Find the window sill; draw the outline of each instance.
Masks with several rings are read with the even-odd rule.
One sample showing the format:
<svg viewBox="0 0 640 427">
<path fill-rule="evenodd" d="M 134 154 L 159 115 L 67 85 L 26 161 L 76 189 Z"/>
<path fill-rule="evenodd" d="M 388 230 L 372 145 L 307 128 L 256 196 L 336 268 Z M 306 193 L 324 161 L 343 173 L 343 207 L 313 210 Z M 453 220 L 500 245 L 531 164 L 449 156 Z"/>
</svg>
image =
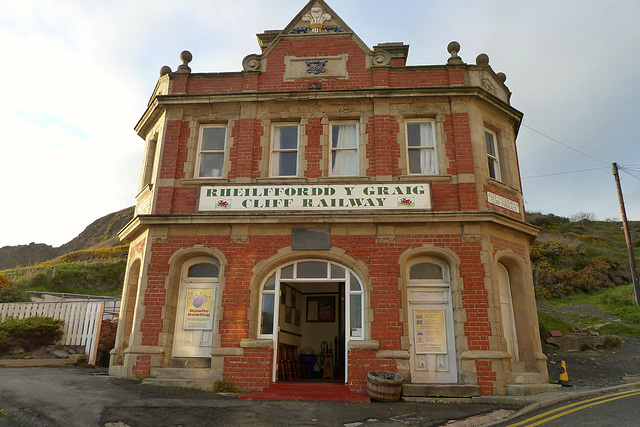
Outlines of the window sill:
<svg viewBox="0 0 640 427">
<path fill-rule="evenodd" d="M 228 183 L 231 181 L 226 178 L 186 178 L 180 180 L 181 185 L 186 186 L 204 185 L 209 184 L 213 184 Z"/>
<path fill-rule="evenodd" d="M 515 196 L 520 194 L 520 190 L 519 190 L 504 183 L 493 178 L 488 178 L 487 183 L 490 186 L 492 186 Z"/>
<path fill-rule="evenodd" d="M 419 182 L 421 183 L 426 181 L 431 182 L 448 182 L 448 183 L 452 182 L 452 175 L 430 175 L 424 174 L 426 175 L 402 175 L 398 178 L 402 182 Z"/>
<path fill-rule="evenodd" d="M 319 177 L 317 182 L 369 182 L 373 178 L 366 176 L 327 176 L 323 177 Z"/>
<path fill-rule="evenodd" d="M 284 183 L 288 184 L 292 183 L 297 184 L 303 184 L 307 182 L 306 178 L 302 177 L 294 176 L 296 177 L 264 177 L 258 178 L 254 181 L 261 183 L 283 184 Z"/>
</svg>

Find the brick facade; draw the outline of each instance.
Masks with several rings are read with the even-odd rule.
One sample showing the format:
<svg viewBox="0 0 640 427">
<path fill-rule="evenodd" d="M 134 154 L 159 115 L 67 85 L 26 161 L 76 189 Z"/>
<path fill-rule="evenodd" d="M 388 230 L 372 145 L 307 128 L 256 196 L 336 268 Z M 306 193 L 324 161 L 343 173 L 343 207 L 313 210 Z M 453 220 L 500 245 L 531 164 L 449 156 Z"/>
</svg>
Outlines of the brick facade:
<svg viewBox="0 0 640 427">
<path fill-rule="evenodd" d="M 136 315 L 131 337 L 119 330 L 119 338 L 112 361 L 125 360 L 111 371 L 122 376 L 149 376 L 152 369 L 172 365 L 182 318 L 180 307 L 186 266 L 193 260 L 206 259 L 218 266 L 216 313 L 210 350 L 211 367 L 223 378 L 245 388 L 265 388 L 274 378 L 274 337 L 262 332 L 265 314 L 259 311 L 268 276 L 285 266 L 303 260 L 318 260 L 346 269 L 362 286 L 360 295 L 347 288 L 337 300 L 361 297 L 364 324 L 338 345 L 348 347 L 344 372 L 350 389 L 364 391 L 368 370 L 385 370 L 401 373 L 407 382 L 419 383 L 434 373 L 417 373 L 418 354 L 413 335 L 412 292 L 427 289 L 410 282 L 409 267 L 417 262 L 433 262 L 444 267 L 448 297 L 441 302 L 452 322 L 445 327 L 455 343 L 449 344 L 454 378 L 443 382 L 477 386 L 482 395 L 504 394 L 515 369 L 537 372 L 543 382 L 547 374 L 539 347 L 528 248 L 537 231 L 525 223 L 514 139 L 522 115 L 509 105 L 509 91 L 488 65 L 468 65 L 452 56 L 447 65 L 406 67 L 406 58 L 385 56 L 383 44 L 371 51 L 322 0 L 313 0 L 303 10 L 307 14 L 314 6 L 330 12 L 341 33 L 325 28 L 319 32 L 295 33 L 304 22 L 295 19 L 277 38 L 263 43 L 262 54 L 245 58 L 245 71 L 233 73 L 194 73 L 181 69 L 162 75 L 158 87 L 168 87 L 168 93 L 157 94 L 136 129 L 145 140 L 153 129 L 161 128 L 160 152 L 150 187 L 152 204 L 146 215 L 138 215 L 120 236 L 131 244 L 129 264 L 143 263 L 126 284 L 137 283 Z M 233 211 L 202 210 L 202 188 L 309 185 L 387 185 L 390 189 L 418 185 L 429 186 L 431 209 L 421 210 Z M 434 128 L 437 174 L 409 174 L 406 120 L 427 120 Z M 271 176 L 272 125 L 280 123 L 299 124 L 298 175 L 294 177 Z M 331 176 L 333 149 L 329 125 L 338 121 L 359 124 L 357 176 Z M 198 178 L 200 126 L 206 124 L 227 125 L 222 176 Z M 521 347 L 518 355 L 508 355 L 503 330 L 497 272 L 498 263 L 507 267 L 512 293 L 521 299 L 513 302 Z M 488 125 L 498 135 L 503 181 L 489 180 L 484 130 Z M 298 251 L 291 242 L 294 229 L 320 229 L 328 232 L 328 244 Z M 295 69 L 296 61 L 309 61 L 319 59 L 335 77 L 324 77 Z M 309 283 L 281 281 L 306 299 L 312 288 Z M 488 203 L 488 192 L 505 199 L 504 207 Z M 346 323 L 348 307 L 337 306 L 338 323 Z M 476 83 L 489 79 L 493 93 Z M 293 340 L 303 343 L 303 331 Z M 331 289 L 342 289 L 336 280 Z"/>
</svg>

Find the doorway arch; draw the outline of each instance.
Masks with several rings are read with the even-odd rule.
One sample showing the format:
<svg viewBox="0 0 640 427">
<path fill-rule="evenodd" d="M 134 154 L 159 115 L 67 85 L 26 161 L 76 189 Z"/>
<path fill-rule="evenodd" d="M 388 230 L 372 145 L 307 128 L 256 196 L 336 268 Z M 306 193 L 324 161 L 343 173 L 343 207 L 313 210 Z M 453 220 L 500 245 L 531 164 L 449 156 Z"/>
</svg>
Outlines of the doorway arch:
<svg viewBox="0 0 640 427">
<path fill-rule="evenodd" d="M 348 380 L 348 361 L 349 341 L 363 341 L 367 332 L 365 328 L 365 288 L 362 280 L 355 271 L 338 262 L 316 258 L 305 258 L 283 263 L 270 272 L 260 287 L 259 308 L 259 319 L 257 323 L 257 338 L 262 339 L 272 339 L 274 347 L 272 381 L 275 382 L 278 377 L 279 346 L 284 341 L 299 343 L 290 345 L 300 350 L 311 349 L 315 354 L 318 350 L 318 339 L 334 347 L 336 368 L 343 367 L 338 376 L 344 376 L 345 384 Z M 334 331 L 336 335 L 332 342 L 326 342 L 332 340 L 330 331 Z"/>
</svg>

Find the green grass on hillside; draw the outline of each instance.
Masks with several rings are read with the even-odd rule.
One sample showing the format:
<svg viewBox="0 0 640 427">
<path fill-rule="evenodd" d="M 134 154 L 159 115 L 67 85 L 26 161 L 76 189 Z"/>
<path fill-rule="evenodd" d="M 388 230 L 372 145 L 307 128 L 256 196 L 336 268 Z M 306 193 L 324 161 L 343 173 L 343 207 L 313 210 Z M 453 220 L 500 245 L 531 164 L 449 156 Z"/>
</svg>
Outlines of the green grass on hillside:
<svg viewBox="0 0 640 427">
<path fill-rule="evenodd" d="M 121 293 L 124 279 L 128 250 L 128 246 L 117 246 L 108 248 L 92 250 L 84 250 L 73 252 L 35 266 L 0 271 L 0 274 L 12 280 L 17 291 L 23 294 L 27 291 L 36 291 L 74 293 L 97 295 L 117 295 Z"/>
<path fill-rule="evenodd" d="M 613 334 L 640 338 L 640 309 L 637 305 L 634 296 L 633 285 L 629 284 L 601 290 L 593 293 L 580 293 L 554 300 L 541 303 L 548 311 L 553 311 L 554 315 L 539 311 L 539 317 L 540 329 L 543 336 L 551 330 L 559 330 L 565 334 L 576 328 L 577 323 L 583 325 L 582 329 L 597 331 L 604 334 Z M 595 308 L 593 313 L 586 309 L 578 312 L 565 309 L 569 306 L 591 306 Z"/>
</svg>

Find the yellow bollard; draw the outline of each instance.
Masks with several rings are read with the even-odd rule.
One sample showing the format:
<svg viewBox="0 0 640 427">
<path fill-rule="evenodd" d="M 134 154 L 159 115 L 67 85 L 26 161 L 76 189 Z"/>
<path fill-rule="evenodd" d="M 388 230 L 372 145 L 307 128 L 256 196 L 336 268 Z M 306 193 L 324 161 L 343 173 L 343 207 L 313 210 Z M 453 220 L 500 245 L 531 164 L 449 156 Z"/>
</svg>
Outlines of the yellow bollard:
<svg viewBox="0 0 640 427">
<path fill-rule="evenodd" d="M 563 386 L 571 386 L 570 382 L 569 384 L 569 379 L 566 367 L 566 365 L 565 361 L 561 361 L 561 369 L 558 384 L 562 385 Z"/>
</svg>

